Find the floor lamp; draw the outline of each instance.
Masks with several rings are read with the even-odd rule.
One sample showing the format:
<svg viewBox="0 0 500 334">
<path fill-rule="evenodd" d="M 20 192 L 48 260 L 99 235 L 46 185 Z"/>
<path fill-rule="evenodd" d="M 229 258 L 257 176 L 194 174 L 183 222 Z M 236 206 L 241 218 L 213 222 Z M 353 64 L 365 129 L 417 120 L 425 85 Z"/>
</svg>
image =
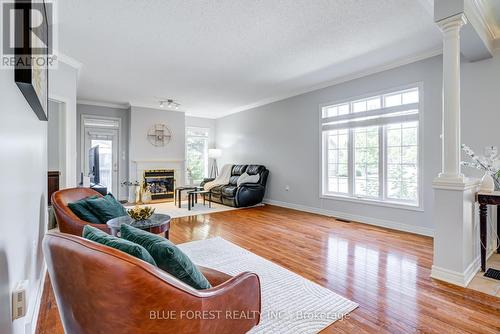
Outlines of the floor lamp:
<svg viewBox="0 0 500 334">
<path fill-rule="evenodd" d="M 216 178 L 218 175 L 217 158 L 220 158 L 222 154 L 222 153 L 221 149 L 209 149 L 208 152 L 208 158 L 212 159 L 212 165 L 209 177 L 212 178 Z"/>
</svg>

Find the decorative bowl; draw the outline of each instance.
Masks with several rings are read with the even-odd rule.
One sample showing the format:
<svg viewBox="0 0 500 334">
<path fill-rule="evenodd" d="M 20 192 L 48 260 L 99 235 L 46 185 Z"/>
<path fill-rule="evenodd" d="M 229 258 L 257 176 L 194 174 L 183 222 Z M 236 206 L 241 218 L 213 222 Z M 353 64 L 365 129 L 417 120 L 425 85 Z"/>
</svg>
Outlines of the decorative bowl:
<svg viewBox="0 0 500 334">
<path fill-rule="evenodd" d="M 154 208 L 148 206 L 142 207 L 137 206 L 135 207 L 127 210 L 128 215 L 133 219 L 137 221 L 140 221 L 145 220 L 151 217 L 155 210 Z"/>
</svg>

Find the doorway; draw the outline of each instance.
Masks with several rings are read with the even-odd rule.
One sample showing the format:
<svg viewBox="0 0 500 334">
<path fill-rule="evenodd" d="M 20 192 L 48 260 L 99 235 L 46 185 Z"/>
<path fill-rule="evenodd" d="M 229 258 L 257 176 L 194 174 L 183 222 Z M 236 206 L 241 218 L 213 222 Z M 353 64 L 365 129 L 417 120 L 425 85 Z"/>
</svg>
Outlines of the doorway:
<svg viewBox="0 0 500 334">
<path fill-rule="evenodd" d="M 82 115 L 83 133 L 83 151 L 81 154 L 83 164 L 82 169 L 84 175 L 89 175 L 89 153 L 91 148 L 99 146 L 99 183 L 107 188 L 109 193 L 110 192 L 119 197 L 119 147 L 120 119 L 108 118 L 98 118 L 91 116 Z"/>
</svg>

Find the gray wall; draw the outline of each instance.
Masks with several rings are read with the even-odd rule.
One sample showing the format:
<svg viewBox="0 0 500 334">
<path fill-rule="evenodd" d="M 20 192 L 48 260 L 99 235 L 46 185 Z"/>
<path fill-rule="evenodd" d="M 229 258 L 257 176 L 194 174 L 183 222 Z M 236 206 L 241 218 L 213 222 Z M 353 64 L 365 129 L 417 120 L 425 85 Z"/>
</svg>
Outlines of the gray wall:
<svg viewBox="0 0 500 334">
<path fill-rule="evenodd" d="M 119 154 L 119 181 L 120 183 L 128 179 L 129 167 L 129 153 L 128 146 L 129 148 L 130 114 L 129 109 L 114 108 L 83 104 L 77 104 L 77 145 L 78 149 L 77 166 L 77 175 L 79 179 L 82 169 L 82 161 L 81 144 L 82 140 L 81 129 L 81 123 L 82 115 L 89 115 L 110 117 L 119 118 L 121 119 L 121 138 Z M 128 187 L 122 186 L 120 184 L 119 198 L 125 201 L 128 197 Z"/>
<path fill-rule="evenodd" d="M 61 142 L 60 139 L 61 115 L 61 104 L 54 101 L 49 101 L 49 107 L 48 116 L 49 120 L 47 126 L 48 124 L 48 171 L 60 171 L 61 168 L 60 163 L 60 146 Z"/>
<path fill-rule="evenodd" d="M 461 68 L 462 72 L 462 142 L 470 146 L 475 150 L 477 154 L 483 154 L 485 146 L 490 146 L 492 145 L 500 147 L 500 68 L 500 49 L 495 52 L 494 58 L 472 63 L 463 63 Z M 477 176 L 479 177 L 484 174 L 468 168 L 463 170 L 467 175 Z"/>
<path fill-rule="evenodd" d="M 441 166 L 440 133 L 442 96 L 442 60 L 439 56 L 301 95 L 216 120 L 216 145 L 223 149 L 223 163 L 260 163 L 269 167 L 271 173 L 266 197 L 271 202 L 296 208 L 424 234 L 433 234 L 432 218 L 433 198 L 432 181 L 440 171 Z M 319 104 L 371 93 L 422 81 L 424 89 L 424 102 L 422 124 L 425 135 L 421 138 L 423 145 L 423 211 L 418 211 L 393 208 L 328 199 L 319 199 Z M 494 59 L 473 63 L 463 63 L 463 95 L 462 99 L 463 141 L 481 150 L 486 145 L 500 145 L 497 116 L 500 109 L 500 58 L 498 54 Z M 291 190 L 284 191 L 288 184 Z"/>
<path fill-rule="evenodd" d="M 0 153 L 2 160 L 0 167 L 1 182 L 0 201 L 2 208 L 2 219 L 0 219 L 0 333 L 25 333 L 25 326 L 29 325 L 35 306 L 42 278 L 43 258 L 41 247 L 41 242 L 46 229 L 47 215 L 47 123 L 39 121 L 16 85 L 14 79 L 14 70 L 3 68 L 0 72 L 0 136 L 1 140 Z M 29 280 L 27 291 L 28 303 L 28 316 L 14 321 L 11 316 L 11 293 L 17 283 L 24 280 Z"/>
</svg>

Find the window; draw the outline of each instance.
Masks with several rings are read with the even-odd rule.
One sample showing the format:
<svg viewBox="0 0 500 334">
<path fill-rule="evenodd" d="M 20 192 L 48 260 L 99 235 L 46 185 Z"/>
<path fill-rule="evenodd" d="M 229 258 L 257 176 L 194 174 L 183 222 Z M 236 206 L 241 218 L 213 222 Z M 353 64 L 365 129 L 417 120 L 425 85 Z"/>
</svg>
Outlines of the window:
<svg viewBox="0 0 500 334">
<path fill-rule="evenodd" d="M 192 180 L 197 183 L 201 182 L 204 178 L 208 176 L 208 156 L 209 134 L 209 128 L 190 127 L 186 127 L 186 159 L 187 167 L 191 172 Z M 189 184 L 190 175 L 189 170 L 186 174 L 186 178 Z"/>
<path fill-rule="evenodd" d="M 322 196 L 339 196 L 419 206 L 419 129 L 420 91 L 419 86 L 401 90 L 332 105 L 322 106 L 321 111 L 322 160 Z"/>
</svg>

